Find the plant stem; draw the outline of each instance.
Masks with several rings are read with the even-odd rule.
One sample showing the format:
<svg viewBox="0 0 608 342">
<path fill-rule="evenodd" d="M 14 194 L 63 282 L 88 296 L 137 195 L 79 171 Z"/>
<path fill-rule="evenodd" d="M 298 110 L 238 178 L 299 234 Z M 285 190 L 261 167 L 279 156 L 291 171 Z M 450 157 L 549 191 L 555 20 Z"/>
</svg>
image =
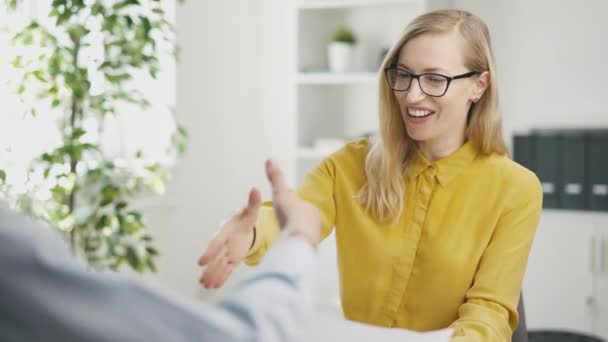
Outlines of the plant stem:
<svg viewBox="0 0 608 342">
<path fill-rule="evenodd" d="M 79 111 L 79 102 L 82 100 L 76 96 L 74 88 L 72 91 L 72 98 L 71 109 L 69 137 L 69 142 L 73 147 L 74 143 L 73 137 L 76 127 L 76 123 Z M 68 206 L 70 215 L 72 214 L 75 208 L 75 196 L 77 188 L 77 182 L 75 180 L 70 192 Z M 80 40 L 76 40 L 73 52 L 73 65 L 75 74 L 77 73 L 78 67 L 78 57 L 80 50 Z M 76 170 L 79 160 L 77 160 L 73 152 L 70 156 L 70 174 L 76 176 Z M 76 229 L 75 224 L 70 231 L 70 241 L 73 252 L 76 253 Z"/>
</svg>

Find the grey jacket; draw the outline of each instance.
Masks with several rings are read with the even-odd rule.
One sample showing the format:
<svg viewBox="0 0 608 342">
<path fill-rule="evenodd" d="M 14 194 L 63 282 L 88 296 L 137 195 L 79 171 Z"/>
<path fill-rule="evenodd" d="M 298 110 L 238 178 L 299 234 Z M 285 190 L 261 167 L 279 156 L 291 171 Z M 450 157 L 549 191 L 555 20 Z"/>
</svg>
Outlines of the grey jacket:
<svg viewBox="0 0 608 342">
<path fill-rule="evenodd" d="M 0 341 L 88 341 L 92 342 L 111 341 L 214 341 L 263 341 L 268 342 L 293 340 L 308 320 L 311 313 L 310 289 L 316 261 L 314 249 L 302 240 L 285 239 L 276 244 L 267 255 L 263 264 L 253 277 L 243 282 L 233 294 L 226 299 L 213 305 L 187 302 L 146 287 L 117 274 L 101 274 L 89 271 L 74 259 L 68 245 L 51 229 L 22 215 L 12 212 L 4 203 L 0 203 L 0 315 Z"/>
</svg>

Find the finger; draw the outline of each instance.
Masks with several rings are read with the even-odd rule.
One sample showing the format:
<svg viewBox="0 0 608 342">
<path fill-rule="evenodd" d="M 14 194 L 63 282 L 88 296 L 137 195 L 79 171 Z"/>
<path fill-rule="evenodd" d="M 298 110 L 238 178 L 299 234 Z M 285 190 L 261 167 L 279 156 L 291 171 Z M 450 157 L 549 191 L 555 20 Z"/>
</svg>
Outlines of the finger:
<svg viewBox="0 0 608 342">
<path fill-rule="evenodd" d="M 203 273 L 199 281 L 204 287 L 208 289 L 214 287 L 214 280 L 219 277 L 217 276 L 223 274 L 224 270 L 224 267 L 219 267 L 219 265 L 218 265 L 213 268 L 209 268 L 203 272 Z"/>
<path fill-rule="evenodd" d="M 206 288 L 210 277 L 216 270 L 217 260 L 221 258 L 221 255 L 217 254 L 213 258 L 203 270 L 199 279 L 199 283 L 203 284 Z"/>
<path fill-rule="evenodd" d="M 235 267 L 233 264 L 228 264 L 228 265 L 225 269 L 223 274 L 219 276 L 218 281 L 218 282 L 215 287 L 218 288 L 218 287 L 222 287 L 225 283 L 226 281 L 233 271 Z"/>
<path fill-rule="evenodd" d="M 213 276 L 209 278 L 208 288 L 218 288 L 222 286 L 224 282 L 220 280 L 225 276 L 227 277 L 227 273 L 230 269 L 231 267 L 227 262 L 223 261 L 222 264 L 213 275 Z"/>
<path fill-rule="evenodd" d="M 228 260 L 226 256 L 227 252 L 227 249 L 223 249 L 219 254 L 208 267 L 208 268 L 203 275 L 202 282 L 206 288 L 211 288 L 216 283 L 218 278 L 224 273 L 226 267 L 228 267 Z"/>
<path fill-rule="evenodd" d="M 243 210 L 240 215 L 240 219 L 254 222 L 257 217 L 258 210 L 262 203 L 260 190 L 254 187 L 250 190 L 248 200 L 248 204 Z"/>
<path fill-rule="evenodd" d="M 217 254 L 225 244 L 226 240 L 226 233 L 220 232 L 209 244 L 204 254 L 199 258 L 198 263 L 201 266 L 208 265 L 210 261 L 214 259 Z"/>
<path fill-rule="evenodd" d="M 273 201 L 283 201 L 285 196 L 289 195 L 289 191 L 285 181 L 284 176 L 282 171 L 277 164 L 277 163 L 272 160 L 267 160 L 266 165 L 266 173 L 267 177 L 271 184 L 272 188 L 273 197 Z"/>
</svg>

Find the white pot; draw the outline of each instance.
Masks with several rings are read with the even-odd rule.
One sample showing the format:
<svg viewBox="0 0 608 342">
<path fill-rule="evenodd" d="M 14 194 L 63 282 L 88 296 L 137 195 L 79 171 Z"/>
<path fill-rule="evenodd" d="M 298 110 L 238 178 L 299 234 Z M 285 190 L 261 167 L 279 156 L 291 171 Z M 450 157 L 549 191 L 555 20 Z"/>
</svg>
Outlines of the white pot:
<svg viewBox="0 0 608 342">
<path fill-rule="evenodd" d="M 354 48 L 353 44 L 346 43 L 342 42 L 331 42 L 328 46 L 328 64 L 330 72 L 347 72 L 352 71 L 353 57 L 353 52 Z"/>
</svg>

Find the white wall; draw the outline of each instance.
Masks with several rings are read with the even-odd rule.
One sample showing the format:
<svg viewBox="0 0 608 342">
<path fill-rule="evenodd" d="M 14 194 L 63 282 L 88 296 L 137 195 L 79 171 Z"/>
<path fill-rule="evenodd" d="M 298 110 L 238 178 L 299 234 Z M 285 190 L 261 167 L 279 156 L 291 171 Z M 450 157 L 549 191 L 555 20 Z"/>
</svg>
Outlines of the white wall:
<svg viewBox="0 0 608 342">
<path fill-rule="evenodd" d="M 605 64 L 608 59 L 608 45 L 606 41 L 608 22 L 605 18 L 608 8 L 608 1 L 603 0 L 565 1 L 537 0 L 492 1 L 476 0 L 453 0 L 452 6 L 470 10 L 484 19 L 490 27 L 497 62 L 501 99 L 507 136 L 514 131 L 524 131 L 532 127 L 587 127 L 600 125 L 608 126 L 608 97 L 604 94 L 608 87 L 608 69 Z"/>
<path fill-rule="evenodd" d="M 188 129 L 191 139 L 186 157 L 180 161 L 169 186 L 168 201 L 147 209 L 147 218 L 156 236 L 161 255 L 158 266 L 160 273 L 145 276 L 152 284 L 178 291 L 188 296 L 207 297 L 215 295 L 219 291 L 205 291 L 198 286 L 199 269 L 195 262 L 217 228 L 220 221 L 245 204 L 249 188 L 256 185 L 269 195 L 263 171 L 263 161 L 270 156 L 285 164 L 290 123 L 287 116 L 277 115 L 288 102 L 289 91 L 283 86 L 287 81 L 277 82 L 272 80 L 288 77 L 287 46 L 276 46 L 274 41 L 286 34 L 285 30 L 276 30 L 277 25 L 284 25 L 287 18 L 278 15 L 284 5 L 278 2 L 273 8 L 268 1 L 235 0 L 223 1 L 187 1 L 177 9 L 178 42 L 183 49 L 182 57 L 177 69 L 177 118 Z"/>
</svg>

